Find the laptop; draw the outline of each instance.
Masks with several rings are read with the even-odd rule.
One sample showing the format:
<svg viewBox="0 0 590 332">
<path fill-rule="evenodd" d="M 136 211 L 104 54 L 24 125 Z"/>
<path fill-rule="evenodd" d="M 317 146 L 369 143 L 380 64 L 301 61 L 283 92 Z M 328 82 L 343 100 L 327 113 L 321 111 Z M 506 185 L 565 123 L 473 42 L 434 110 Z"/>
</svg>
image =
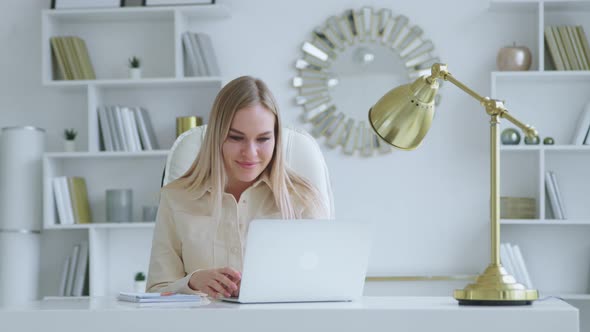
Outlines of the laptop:
<svg viewBox="0 0 590 332">
<path fill-rule="evenodd" d="M 352 301 L 361 297 L 363 292 L 370 250 L 370 234 L 368 226 L 360 222 L 332 220 L 255 220 L 249 225 L 239 297 L 235 298 L 221 298 L 225 301 L 240 303 L 316 302 L 323 301 Z"/>
</svg>

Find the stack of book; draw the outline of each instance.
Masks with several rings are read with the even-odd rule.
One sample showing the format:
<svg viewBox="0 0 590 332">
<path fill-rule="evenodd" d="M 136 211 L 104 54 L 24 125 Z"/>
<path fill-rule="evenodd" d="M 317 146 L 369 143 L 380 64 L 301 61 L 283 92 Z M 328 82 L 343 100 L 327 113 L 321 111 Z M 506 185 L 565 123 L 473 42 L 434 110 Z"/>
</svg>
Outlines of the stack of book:
<svg viewBox="0 0 590 332">
<path fill-rule="evenodd" d="M 565 209 L 561 193 L 556 176 L 556 174 L 552 171 L 546 171 L 545 176 L 545 185 L 546 191 L 554 218 L 562 220 L 567 218 Z"/>
<path fill-rule="evenodd" d="M 155 150 L 159 149 L 159 145 L 157 141 L 150 117 L 146 109 L 139 107 L 111 106 L 98 107 L 98 114 L 100 130 L 101 146 L 101 150 L 106 151 L 130 151 Z"/>
<path fill-rule="evenodd" d="M 573 137 L 572 138 L 571 144 L 576 145 L 590 145 L 590 103 L 587 103 L 583 111 L 581 112 L 577 122 Z"/>
<path fill-rule="evenodd" d="M 168 292 L 164 293 L 140 293 L 120 292 L 117 298 L 119 301 L 130 302 L 134 303 L 141 307 L 168 307 L 187 306 L 189 307 L 206 304 L 210 302 L 205 298 L 196 294 L 180 294 Z"/>
<path fill-rule="evenodd" d="M 210 38 L 207 34 L 201 33 L 184 32 L 182 36 L 184 49 L 185 69 L 185 76 L 220 76 L 220 72 Z"/>
<path fill-rule="evenodd" d="M 59 296 L 79 296 L 88 295 L 88 261 L 89 249 L 88 242 L 82 242 L 84 243 L 74 245 L 72 252 L 66 259 L 64 263 L 60 286 L 58 293 Z"/>
<path fill-rule="evenodd" d="M 557 70 L 590 70 L 590 47 L 586 36 L 582 26 L 546 26 L 544 31 L 547 48 L 551 57 L 553 64 Z"/>
<path fill-rule="evenodd" d="M 53 56 L 54 68 L 56 68 L 55 73 L 57 80 L 85 80 L 96 79 L 96 77 L 89 55 L 86 45 L 83 39 L 78 37 L 64 36 L 62 37 L 54 37 L 50 38 Z"/>
<path fill-rule="evenodd" d="M 509 243 L 501 243 L 500 248 L 500 253 L 501 263 L 508 273 L 514 277 L 516 281 L 524 285 L 529 289 L 534 289 L 533 285 L 527 268 L 521 251 L 518 245 L 512 245 Z"/>
<path fill-rule="evenodd" d="M 85 179 L 81 177 L 69 177 L 61 176 L 53 178 L 53 189 L 58 215 L 58 222 L 63 225 L 82 224 L 91 223 L 91 215 Z"/>
</svg>

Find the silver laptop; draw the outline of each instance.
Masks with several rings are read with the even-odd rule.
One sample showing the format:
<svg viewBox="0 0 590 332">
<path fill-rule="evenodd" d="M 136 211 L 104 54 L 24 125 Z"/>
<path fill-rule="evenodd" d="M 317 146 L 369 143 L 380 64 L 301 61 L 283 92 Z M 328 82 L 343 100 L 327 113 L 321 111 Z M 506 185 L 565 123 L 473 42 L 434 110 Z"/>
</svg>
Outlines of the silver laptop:
<svg viewBox="0 0 590 332">
<path fill-rule="evenodd" d="M 330 220 L 254 220 L 249 227 L 239 297 L 235 298 L 222 298 L 226 301 L 245 303 L 342 301 L 350 301 L 360 298 L 363 292 L 370 248 L 370 236 L 369 227 L 361 222 Z"/>
</svg>

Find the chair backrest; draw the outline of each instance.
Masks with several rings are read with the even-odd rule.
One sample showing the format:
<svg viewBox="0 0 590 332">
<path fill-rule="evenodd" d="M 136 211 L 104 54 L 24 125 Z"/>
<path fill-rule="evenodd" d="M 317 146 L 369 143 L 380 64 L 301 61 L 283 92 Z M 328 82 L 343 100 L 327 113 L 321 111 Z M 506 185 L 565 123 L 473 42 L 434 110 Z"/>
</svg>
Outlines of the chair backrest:
<svg viewBox="0 0 590 332">
<path fill-rule="evenodd" d="M 323 198 L 328 204 L 329 216 L 334 219 L 334 210 L 333 195 L 329 176 L 329 172 L 322 153 L 316 140 L 310 135 L 302 130 L 292 128 L 284 127 L 282 131 L 285 163 L 298 174 L 304 177 L 316 186 Z M 163 182 L 164 185 L 176 179 L 181 176 L 189 169 L 197 155 L 205 136 L 206 128 L 206 124 L 189 130 L 178 137 L 172 147 L 167 159 Z"/>
</svg>

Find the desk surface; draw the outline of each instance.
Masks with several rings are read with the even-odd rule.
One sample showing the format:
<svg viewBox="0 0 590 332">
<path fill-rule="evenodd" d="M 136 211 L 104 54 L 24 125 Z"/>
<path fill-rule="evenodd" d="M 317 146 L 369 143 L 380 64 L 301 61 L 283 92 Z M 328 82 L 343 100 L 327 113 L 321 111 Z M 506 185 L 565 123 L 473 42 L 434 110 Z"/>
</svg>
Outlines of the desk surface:
<svg viewBox="0 0 590 332">
<path fill-rule="evenodd" d="M 554 299 L 536 302 L 530 306 L 498 307 L 483 307 L 459 306 L 452 297 L 364 297 L 357 302 L 327 303 L 235 304 L 215 301 L 194 307 L 139 307 L 135 304 L 120 302 L 108 297 L 91 298 L 51 299 L 8 308 L 0 308 L 0 321 L 3 327 L 12 327 L 20 331 L 37 331 L 58 328 L 62 331 L 139 331 L 186 331 L 189 327 L 216 331 L 233 331 L 237 328 L 248 326 L 246 330 L 267 331 L 309 331 L 318 330 L 360 331 L 372 327 L 377 328 L 392 327 L 404 331 L 497 331 L 500 327 L 503 332 L 529 330 L 538 332 L 547 331 L 579 332 L 578 310 L 565 302 Z"/>
</svg>

